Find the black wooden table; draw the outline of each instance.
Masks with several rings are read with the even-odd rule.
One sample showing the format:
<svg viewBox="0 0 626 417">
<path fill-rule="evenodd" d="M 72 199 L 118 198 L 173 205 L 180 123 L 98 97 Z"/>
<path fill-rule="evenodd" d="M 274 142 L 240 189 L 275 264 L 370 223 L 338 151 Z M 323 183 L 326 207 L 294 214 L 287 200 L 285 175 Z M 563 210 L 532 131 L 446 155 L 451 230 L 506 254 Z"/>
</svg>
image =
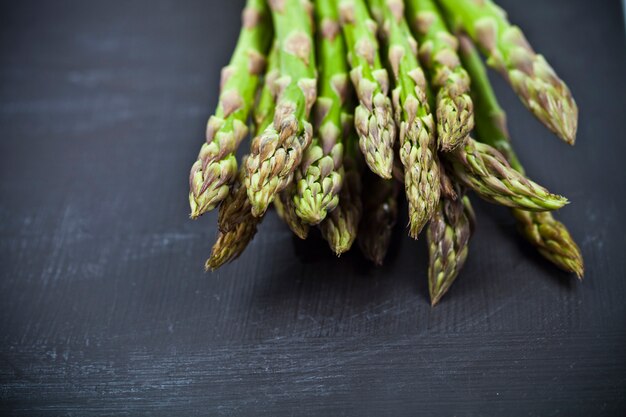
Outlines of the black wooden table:
<svg viewBox="0 0 626 417">
<path fill-rule="evenodd" d="M 0 3 L 0 414 L 30 416 L 146 415 L 181 416 L 202 415 L 509 416 L 622 416 L 626 408 L 625 174 L 626 43 L 620 2 L 571 0 L 501 1 L 535 46 L 543 52 L 572 89 L 581 111 L 578 145 L 573 149 L 559 142 L 529 115 L 501 79 L 493 79 L 509 115 L 512 136 L 532 177 L 574 201 L 558 213 L 580 244 L 588 267 L 583 284 L 543 261 L 516 233 L 509 211 L 475 200 L 479 224 L 464 272 L 438 307 L 428 306 L 425 243 L 403 237 L 404 216 L 385 268 L 372 269 L 355 250 L 337 260 L 317 235 L 307 242 L 297 242 L 272 212 L 241 260 L 209 275 L 201 270 L 216 233 L 214 212 L 195 222 L 187 219 L 188 170 L 202 141 L 206 119 L 215 106 L 220 68 L 227 62 L 237 36 L 241 1 L 25 1 Z"/>
</svg>

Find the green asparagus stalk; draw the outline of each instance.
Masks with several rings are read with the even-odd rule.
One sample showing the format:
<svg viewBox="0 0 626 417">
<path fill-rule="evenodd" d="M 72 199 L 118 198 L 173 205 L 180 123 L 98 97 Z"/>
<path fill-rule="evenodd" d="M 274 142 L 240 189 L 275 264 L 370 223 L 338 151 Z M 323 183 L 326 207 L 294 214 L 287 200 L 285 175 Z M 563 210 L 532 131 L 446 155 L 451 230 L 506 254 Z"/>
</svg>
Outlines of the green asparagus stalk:
<svg viewBox="0 0 626 417">
<path fill-rule="evenodd" d="M 359 102 L 355 112 L 355 127 L 359 136 L 359 144 L 368 166 L 375 173 L 384 178 L 391 178 L 393 163 L 393 146 L 396 136 L 396 129 L 393 119 L 391 102 L 388 96 L 389 82 L 388 74 L 381 62 L 378 50 L 379 46 L 376 37 L 376 24 L 371 18 L 364 0 L 339 0 L 339 14 L 348 52 L 348 59 L 351 69 L 350 74 Z"/>
<path fill-rule="evenodd" d="M 511 167 L 503 155 L 491 146 L 476 141 L 470 137 L 465 145 L 449 154 L 447 159 L 451 162 L 452 170 L 456 179 L 462 184 L 474 190 L 478 195 L 486 200 L 496 204 L 533 211 L 545 211 L 559 209 L 568 203 L 567 199 L 561 196 L 549 193 L 546 189 L 530 180 Z"/>
<path fill-rule="evenodd" d="M 219 208 L 218 221 L 219 230 L 223 232 L 228 232 L 235 229 L 242 221 L 252 221 L 251 209 L 251 205 L 247 196 L 247 189 L 245 185 L 246 165 L 247 155 L 243 161 L 235 187 L 229 194 Z M 269 55 L 267 71 L 264 77 L 264 82 L 259 94 L 258 100 L 253 111 L 254 126 L 257 134 L 261 133 L 272 122 L 275 106 L 274 98 L 271 91 L 271 87 L 275 81 L 278 75 L 278 50 L 276 44 L 274 44 Z"/>
<path fill-rule="evenodd" d="M 206 142 L 202 145 L 197 161 L 193 164 L 190 174 L 190 191 L 189 198 L 191 210 L 190 218 L 195 218 L 217 206 L 228 194 L 230 183 L 237 177 L 237 164 L 235 152 L 248 131 L 246 123 L 253 101 L 259 78 L 265 68 L 265 57 L 272 38 L 271 20 L 265 0 L 248 0 L 242 16 L 243 24 L 235 50 L 229 64 L 221 72 L 221 91 L 216 113 L 209 120 L 207 125 Z"/>
<path fill-rule="evenodd" d="M 227 233 L 233 231 L 243 222 L 257 223 L 259 219 L 251 215 L 251 206 L 247 197 L 247 192 L 244 181 L 245 175 L 245 168 L 240 168 L 238 178 L 234 183 L 228 195 L 218 209 L 218 228 L 220 232 Z M 245 157 L 243 161 L 245 162 Z"/>
<path fill-rule="evenodd" d="M 567 143 L 574 145 L 577 128 L 578 109 L 567 86 L 557 75 L 542 55 L 536 54 L 526 39 L 520 28 L 509 23 L 505 11 L 489 0 L 440 0 L 441 4 L 446 10 L 454 27 L 466 32 L 488 58 L 488 65 L 499 71 L 509 82 L 526 107 L 553 132 Z"/>
<path fill-rule="evenodd" d="M 362 213 L 362 205 L 360 196 L 361 192 L 361 185 L 360 174 L 354 161 L 348 157 L 344 161 L 344 183 L 340 195 L 339 203 L 336 209 L 329 213 L 325 220 L 320 223 L 320 230 L 324 238 L 328 243 L 332 251 L 338 256 L 348 251 L 352 246 L 357 236 L 358 228 Z"/>
<path fill-rule="evenodd" d="M 342 115 L 343 137 L 345 138 L 344 167 L 344 182 L 340 193 L 338 206 L 320 223 L 319 227 L 323 237 L 328 243 L 332 251 L 338 256 L 348 251 L 352 246 L 357 236 L 360 221 L 362 216 L 361 183 L 361 160 L 359 159 L 358 140 L 354 131 L 352 111 L 355 108 L 348 103 L 344 105 Z"/>
<path fill-rule="evenodd" d="M 279 193 L 273 202 L 279 216 L 298 237 L 303 240 L 307 238 L 309 231 L 309 225 L 302 220 L 298 215 L 295 205 L 296 189 L 295 185 L 292 183 Z"/>
<path fill-rule="evenodd" d="M 245 170 L 245 165 L 240 169 L 238 178 L 230 189 L 230 193 L 219 207 L 218 222 L 218 227 L 219 231 L 217 240 L 213 246 L 211 254 L 205 265 L 206 270 L 214 270 L 240 256 L 243 252 L 256 233 L 258 225 L 263 218 L 254 217 L 251 213 L 251 206 L 248 199 L 244 182 Z"/>
<path fill-rule="evenodd" d="M 429 265 L 428 274 L 431 305 L 436 305 L 454 282 L 465 262 L 468 254 L 468 243 L 474 228 L 475 218 L 471 204 L 461 187 L 455 185 L 453 194 L 442 192 L 442 197 L 437 210 L 430 221 L 427 231 L 427 238 L 429 250 Z"/>
<path fill-rule="evenodd" d="M 317 49 L 319 69 L 319 94 L 314 108 L 315 118 L 315 135 L 311 144 L 306 151 L 300 167 L 296 172 L 297 180 L 297 191 L 294 202 L 297 214 L 304 221 L 310 224 L 318 224 L 337 206 L 343 178 L 343 139 L 341 133 L 341 109 L 348 93 L 348 67 L 344 40 L 339 26 L 337 8 L 334 0 L 315 0 L 316 18 L 318 29 Z"/>
<path fill-rule="evenodd" d="M 259 136 L 272 124 L 276 107 L 276 101 L 273 93 L 277 79 L 280 75 L 279 66 L 279 46 L 277 42 L 273 42 L 269 55 L 268 60 L 267 68 L 259 94 L 257 102 L 252 112 L 255 131 L 255 136 Z M 247 166 L 247 160 L 245 166 Z"/>
<path fill-rule="evenodd" d="M 270 4 L 279 50 L 279 77 L 274 84 L 277 105 L 273 121 L 262 134 L 252 141 L 251 154 L 247 161 L 247 171 L 246 184 L 252 205 L 252 214 L 261 217 L 278 192 L 285 188 L 292 182 L 294 172 L 300 163 L 304 151 L 311 141 L 312 135 L 312 127 L 308 120 L 309 114 L 316 97 L 316 82 L 315 59 L 312 36 L 311 4 L 305 0 L 271 0 Z"/>
<path fill-rule="evenodd" d="M 439 172 L 439 163 L 436 152 L 435 123 L 429 107 L 425 77 L 417 59 L 417 45 L 404 18 L 403 4 L 401 0 L 370 0 L 373 15 L 379 23 L 388 52 L 387 58 L 394 80 L 394 89 L 392 93 L 395 120 L 400 129 L 399 136 L 399 153 L 404 169 L 404 181 L 409 209 L 410 228 L 409 235 L 416 239 L 436 208 L 440 197 Z"/>
<path fill-rule="evenodd" d="M 473 103 L 469 93 L 470 89 L 470 78 L 462 66 L 457 53 L 458 43 L 455 37 L 448 30 L 444 19 L 437 5 L 435 0 L 407 0 L 408 20 L 411 24 L 420 46 L 419 51 L 420 58 L 428 73 L 431 85 L 434 89 L 436 94 L 436 104 L 437 126 L 439 148 L 444 151 L 451 151 L 464 142 L 474 126 Z"/>
<path fill-rule="evenodd" d="M 461 56 L 464 64 L 473 79 L 472 92 L 476 105 L 476 131 L 479 139 L 499 150 L 507 159 L 515 170 L 524 175 L 524 169 L 517 157 L 511 145 L 506 120 L 506 116 L 499 104 L 487 76 L 486 70 L 480 57 L 468 38 L 461 37 Z M 521 234 L 532 244 L 537 248 L 541 255 L 565 271 L 572 272 L 582 279 L 584 271 L 584 263 L 580 250 L 564 224 L 556 220 L 550 212 L 537 213 L 513 208 L 512 212 L 517 221 Z"/>
<path fill-rule="evenodd" d="M 363 205 L 363 217 L 360 223 L 357 239 L 361 250 L 364 256 L 378 266 L 382 266 L 385 257 L 389 247 L 394 227 L 396 223 L 398 214 L 398 204 L 397 199 L 399 186 L 395 180 L 385 180 L 377 177 L 369 179 L 364 188 L 365 190 L 362 195 Z"/>
<path fill-rule="evenodd" d="M 254 217 L 251 212 L 251 205 L 247 193 L 245 183 L 247 155 L 243 160 L 238 177 L 228 195 L 219 207 L 218 220 L 218 238 L 212 249 L 212 253 L 205 265 L 206 269 L 216 269 L 224 264 L 237 258 L 245 249 L 256 233 L 257 227 L 262 218 Z M 272 122 L 275 107 L 275 100 L 270 90 L 278 75 L 278 47 L 274 44 L 269 55 L 267 70 L 253 114 L 254 124 L 257 136 Z"/>
<path fill-rule="evenodd" d="M 219 232 L 217 240 L 212 249 L 210 257 L 205 264 L 206 271 L 215 270 L 227 263 L 231 262 L 239 257 L 243 252 L 256 233 L 257 229 L 256 224 L 248 223 L 241 223 L 234 229 L 228 233 Z"/>
<path fill-rule="evenodd" d="M 584 273 L 584 263 L 582 255 L 579 248 L 564 224 L 555 219 L 552 213 L 546 212 L 538 213 L 515 209 L 512 212 L 517 221 L 520 232 L 531 244 L 535 246 L 541 255 L 558 267 L 565 271 L 575 273 L 578 278 L 582 280 Z"/>
</svg>

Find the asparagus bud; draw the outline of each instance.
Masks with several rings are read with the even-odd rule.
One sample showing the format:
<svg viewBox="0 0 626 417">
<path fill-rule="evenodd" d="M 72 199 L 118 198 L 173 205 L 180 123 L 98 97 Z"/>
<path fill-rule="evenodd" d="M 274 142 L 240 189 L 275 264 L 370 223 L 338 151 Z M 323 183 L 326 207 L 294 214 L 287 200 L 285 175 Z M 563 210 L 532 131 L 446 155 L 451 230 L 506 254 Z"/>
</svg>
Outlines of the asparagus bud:
<svg viewBox="0 0 626 417">
<path fill-rule="evenodd" d="M 260 76 L 264 70 L 265 58 L 272 36 L 271 23 L 267 6 L 263 0 L 248 0 L 242 16 L 243 24 L 235 50 L 229 64 L 222 70 L 221 91 L 219 101 L 215 115 L 210 118 L 207 125 L 206 142 L 202 145 L 197 161 L 193 164 L 190 174 L 190 190 L 189 199 L 191 210 L 191 217 L 195 218 L 217 206 L 228 194 L 230 183 L 237 177 L 237 164 L 235 153 L 240 143 L 248 133 L 246 123 Z"/>
<path fill-rule="evenodd" d="M 394 123 L 391 103 L 388 96 L 389 82 L 388 74 L 381 63 L 376 36 L 376 24 L 371 18 L 365 2 L 361 0 L 339 0 L 339 14 L 348 52 L 348 59 L 351 69 L 350 74 L 359 102 L 354 114 L 355 127 L 359 137 L 359 144 L 367 164 L 372 171 L 383 178 L 391 178 L 393 163 L 393 146 L 396 135 L 396 127 Z"/>
<path fill-rule="evenodd" d="M 429 266 L 428 273 L 430 298 L 433 306 L 437 304 L 450 287 L 463 267 L 468 255 L 468 243 L 474 228 L 475 218 L 469 199 L 461 188 L 455 185 L 455 195 L 443 194 L 437 210 L 430 221 L 427 234 L 429 253 Z"/>
<path fill-rule="evenodd" d="M 506 116 L 499 104 L 487 76 L 486 70 L 470 40 L 465 37 L 461 37 L 461 56 L 464 64 L 473 79 L 472 92 L 476 105 L 476 129 L 479 139 L 499 150 L 506 158 L 514 169 L 524 175 L 524 170 L 511 145 L 506 122 Z M 563 270 L 574 273 L 581 279 L 584 272 L 584 263 L 580 250 L 564 224 L 556 220 L 550 212 L 537 213 L 513 208 L 512 212 L 517 221 L 521 233 L 544 257 Z"/>
<path fill-rule="evenodd" d="M 252 214 L 261 217 L 277 194 L 291 183 L 294 172 L 299 165 L 303 154 L 312 139 L 312 127 L 308 120 L 309 114 L 316 97 L 315 55 L 313 48 L 311 12 L 310 2 L 302 0 L 272 0 L 270 4 L 279 50 L 279 76 L 274 84 L 276 100 L 276 107 L 273 123 L 268 126 L 262 134 L 253 140 L 247 166 L 248 173 L 246 180 L 248 195 L 252 204 Z"/>
<path fill-rule="evenodd" d="M 533 211 L 543 211 L 559 209 L 569 202 L 566 198 L 551 193 L 541 186 L 528 179 L 510 166 L 502 154 L 490 146 L 476 141 L 470 137 L 465 145 L 449 154 L 449 160 L 452 166 L 452 171 L 459 182 L 477 192 L 479 196 L 491 202 L 509 207 L 520 208 Z"/>
<path fill-rule="evenodd" d="M 441 5 L 445 8 L 453 25 L 467 33 L 488 58 L 488 65 L 499 71 L 509 82 L 521 100 L 530 111 L 553 132 L 567 143 L 574 145 L 577 127 L 578 108 L 567 86 L 557 75 L 542 55 L 536 54 L 526 39 L 520 28 L 509 23 L 505 11 L 489 0 L 440 0 Z"/>
<path fill-rule="evenodd" d="M 396 123 L 400 128 L 399 138 L 400 142 L 399 152 L 405 174 L 404 182 L 409 208 L 410 228 L 409 233 L 412 238 L 417 237 L 437 206 L 439 199 L 439 162 L 437 157 L 434 121 L 429 107 L 427 86 L 424 74 L 417 60 L 417 44 L 412 36 L 404 18 L 403 3 L 399 0 L 371 0 L 373 14 L 378 21 L 388 50 L 387 59 L 392 71 L 394 81 L 393 100 Z"/>
<path fill-rule="evenodd" d="M 439 148 L 444 151 L 451 151 L 463 143 L 473 128 L 474 124 L 473 109 L 473 103 L 469 93 L 470 89 L 470 78 L 463 68 L 457 55 L 458 41 L 448 30 L 444 19 L 434 0 L 407 0 L 408 20 L 412 27 L 420 45 L 419 53 L 421 61 L 428 71 L 430 83 L 436 94 L 436 105 L 437 127 Z"/>
<path fill-rule="evenodd" d="M 274 199 L 274 204 L 279 216 L 296 235 L 301 239 L 306 239 L 309 231 L 309 225 L 302 220 L 298 215 L 294 204 L 296 192 L 295 186 L 292 184 L 278 194 L 277 198 Z"/>
<path fill-rule="evenodd" d="M 352 246 L 357 236 L 358 228 L 362 213 L 361 190 L 361 180 L 357 162 L 354 157 L 354 152 L 348 152 L 344 160 L 344 182 L 339 199 L 339 203 L 336 209 L 332 211 L 320 225 L 320 231 L 334 253 L 338 256 L 348 251 Z"/>
<path fill-rule="evenodd" d="M 348 70 L 344 40 L 339 26 L 337 10 L 334 0 L 316 0 L 317 41 L 319 68 L 319 95 L 314 108 L 315 120 L 315 134 L 312 144 L 307 148 L 300 168 L 296 171 L 297 179 L 297 191 L 294 197 L 296 212 L 301 219 L 310 224 L 318 224 L 337 206 L 343 178 L 343 141 L 341 121 L 341 109 L 346 100 L 349 89 Z"/>
<path fill-rule="evenodd" d="M 239 175 L 237 180 L 232 186 L 229 194 L 224 200 L 219 208 L 218 221 L 218 227 L 219 231 L 217 240 L 213 246 L 210 258 L 206 261 L 205 268 L 214 270 L 240 256 L 255 235 L 261 219 L 251 215 L 251 206 L 247 197 L 247 193 L 244 182 L 245 170 L 243 166 L 239 171 Z"/>
<path fill-rule="evenodd" d="M 363 205 L 363 217 L 359 226 L 358 241 L 361 250 L 365 257 L 376 265 L 381 266 L 386 255 L 390 244 L 394 226 L 397 220 L 398 208 L 397 198 L 398 194 L 398 183 L 393 180 L 385 180 L 378 178 L 374 178 L 367 182 L 365 190 L 362 195 Z"/>
</svg>

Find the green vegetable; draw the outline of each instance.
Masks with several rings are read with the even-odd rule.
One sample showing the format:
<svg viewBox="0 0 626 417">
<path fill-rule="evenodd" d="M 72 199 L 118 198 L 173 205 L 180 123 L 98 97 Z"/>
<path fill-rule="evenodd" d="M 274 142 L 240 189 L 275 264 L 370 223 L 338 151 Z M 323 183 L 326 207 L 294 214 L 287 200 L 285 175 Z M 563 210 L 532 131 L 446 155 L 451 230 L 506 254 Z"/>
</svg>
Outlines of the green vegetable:
<svg viewBox="0 0 626 417">
<path fill-rule="evenodd" d="M 381 266 L 389 248 L 394 227 L 396 223 L 398 214 L 398 185 L 396 181 L 392 180 L 385 180 L 377 177 L 368 180 L 362 194 L 363 206 L 363 217 L 360 224 L 357 237 L 360 249 L 364 256 L 378 266 Z"/>
<path fill-rule="evenodd" d="M 344 39 L 339 25 L 336 5 L 334 0 L 316 0 L 317 46 L 319 69 L 318 97 L 314 108 L 315 118 L 315 133 L 313 141 L 306 151 L 300 167 L 296 172 L 297 178 L 297 192 L 294 197 L 295 211 L 301 219 L 310 224 L 318 224 L 337 206 L 343 178 L 343 143 L 341 120 L 341 109 L 349 91 L 348 69 Z"/>
<path fill-rule="evenodd" d="M 248 0 L 242 16 L 243 24 L 236 47 L 229 64 L 222 70 L 221 89 L 219 100 L 215 115 L 208 120 L 206 141 L 202 146 L 197 160 L 191 168 L 189 201 L 191 209 L 191 217 L 196 218 L 217 206 L 228 194 L 230 183 L 237 177 L 237 164 L 235 153 L 240 143 L 248 134 L 246 123 L 260 76 L 263 72 L 265 65 L 265 55 L 269 48 L 272 37 L 271 22 L 266 2 L 262 0 Z"/>
<path fill-rule="evenodd" d="M 430 83 L 436 94 L 436 105 L 437 127 L 439 148 L 444 151 L 451 151 L 462 144 L 474 127 L 473 103 L 469 94 L 470 86 L 470 78 L 462 66 L 457 53 L 458 41 L 448 30 L 444 19 L 434 0 L 407 0 L 408 20 L 412 27 L 419 43 L 419 54 L 422 62 L 428 72 Z"/>
<path fill-rule="evenodd" d="M 276 107 L 273 123 L 268 126 L 262 134 L 254 139 L 252 143 L 250 156 L 247 161 L 246 185 L 252 206 L 252 214 L 258 217 L 262 216 L 277 194 L 292 182 L 294 173 L 300 163 L 303 153 L 312 140 L 312 127 L 308 120 L 311 108 L 316 98 L 316 82 L 315 57 L 313 45 L 311 15 L 312 9 L 309 1 L 299 0 L 277 0 L 269 2 L 271 9 L 279 50 L 279 76 L 272 87 L 275 91 Z"/>
<path fill-rule="evenodd" d="M 553 132 L 567 143 L 574 145 L 577 127 L 578 109 L 567 86 L 557 75 L 542 55 L 535 53 L 519 27 L 510 24 L 504 11 L 490 0 L 439 0 L 441 5 L 446 9 L 450 21 L 457 29 L 465 31 L 488 57 L 487 64 L 499 71 L 509 82 L 514 90 L 528 109 Z"/>
<path fill-rule="evenodd" d="M 430 298 L 433 306 L 439 302 L 443 295 L 447 292 L 462 268 L 468 256 L 468 244 L 475 225 L 475 216 L 469 199 L 461 188 L 455 185 L 453 189 L 454 193 L 444 193 L 438 207 L 429 224 L 427 231 L 427 237 L 429 252 L 429 264 L 428 273 Z"/>
<path fill-rule="evenodd" d="M 453 175 L 462 184 L 472 189 L 481 197 L 491 202 L 505 206 L 534 211 L 556 210 L 568 203 L 567 198 L 549 193 L 546 189 L 530 180 L 510 166 L 502 154 L 492 147 L 486 144 L 478 142 L 470 137 L 465 145 L 449 154 L 448 160 L 451 162 Z"/>
<path fill-rule="evenodd" d="M 400 143 L 399 152 L 404 169 L 404 181 L 409 210 L 410 227 L 409 234 L 416 239 L 436 208 L 440 197 L 439 161 L 437 157 L 434 122 L 428 102 L 428 90 L 425 77 L 416 57 L 417 45 L 404 18 L 403 2 L 399 0 L 371 0 L 371 4 L 374 15 L 378 21 L 387 47 L 387 60 L 392 71 L 394 82 L 394 88 L 392 94 L 396 124 L 400 127 L 399 139 Z"/>
<path fill-rule="evenodd" d="M 501 152 L 508 160 L 513 168 L 524 175 L 524 170 L 511 145 L 506 122 L 506 116 L 499 104 L 487 76 L 486 70 L 477 52 L 469 39 L 461 38 L 463 64 L 467 69 L 473 80 L 472 91 L 476 104 L 476 128 L 478 139 L 492 146 Z M 531 212 L 513 208 L 512 212 L 517 221 L 521 234 L 547 259 L 565 271 L 573 272 L 581 279 L 584 273 L 584 262 L 579 248 L 564 224 L 556 220 L 550 212 Z"/>
<path fill-rule="evenodd" d="M 394 123 L 391 102 L 388 96 L 389 84 L 388 74 L 382 64 L 379 54 L 379 46 L 376 37 L 376 23 L 371 19 L 367 6 L 363 0 L 338 0 L 339 14 L 348 52 L 348 59 L 351 69 L 350 74 L 359 102 L 355 112 L 355 127 L 359 137 L 359 145 L 364 156 L 367 164 L 372 171 L 383 178 L 391 178 L 393 163 L 393 148 L 396 137 L 396 127 Z"/>
</svg>

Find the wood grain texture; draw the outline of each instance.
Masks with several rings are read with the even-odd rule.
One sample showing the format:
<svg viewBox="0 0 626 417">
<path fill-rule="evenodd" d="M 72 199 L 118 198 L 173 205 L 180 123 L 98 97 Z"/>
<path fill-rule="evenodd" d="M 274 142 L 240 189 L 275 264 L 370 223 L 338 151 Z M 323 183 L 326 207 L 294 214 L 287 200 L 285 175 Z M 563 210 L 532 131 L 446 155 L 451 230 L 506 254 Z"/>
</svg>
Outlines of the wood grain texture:
<svg viewBox="0 0 626 417">
<path fill-rule="evenodd" d="M 623 118 L 626 64 L 624 29 L 618 2 L 601 1 L 593 8 L 581 0 L 499 1 L 571 87 L 582 112 L 577 147 L 568 149 L 534 120 L 500 78 L 493 78 L 521 158 L 533 178 L 574 201 L 558 214 L 581 244 L 588 270 L 583 284 L 553 269 L 518 237 L 509 212 L 474 199 L 479 223 L 466 267 L 446 298 L 434 309 L 428 305 L 425 244 L 401 236 L 407 218 L 399 220 L 398 236 L 384 268 L 370 268 L 356 250 L 337 260 L 317 235 L 299 243 L 271 212 L 249 249 L 237 262 L 209 275 L 201 270 L 216 233 L 214 213 L 194 222 L 187 219 L 187 173 L 203 138 L 205 123 L 217 100 L 219 73 L 235 44 L 242 1 L 25 1 L 0 3 L 0 415 L 24 416 L 156 415 L 509 416 L 618 416 L 626 412 L 626 294 L 624 248 L 626 244 L 624 152 Z"/>
</svg>

